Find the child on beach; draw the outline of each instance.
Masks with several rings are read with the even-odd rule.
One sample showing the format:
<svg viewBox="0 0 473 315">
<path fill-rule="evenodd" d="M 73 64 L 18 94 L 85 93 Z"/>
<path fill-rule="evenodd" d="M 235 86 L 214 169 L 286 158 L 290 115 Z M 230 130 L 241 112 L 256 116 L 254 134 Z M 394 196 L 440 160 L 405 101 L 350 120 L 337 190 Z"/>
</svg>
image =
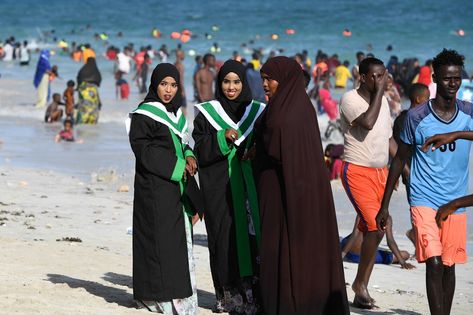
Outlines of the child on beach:
<svg viewBox="0 0 473 315">
<path fill-rule="evenodd" d="M 129 86 L 128 82 L 124 79 L 123 78 L 123 72 L 119 71 L 118 70 L 115 74 L 116 84 L 116 98 L 124 99 L 128 99 L 129 95 Z"/>
<path fill-rule="evenodd" d="M 62 118 L 63 113 L 63 109 L 59 109 L 59 105 L 63 105 L 60 100 L 60 94 L 58 93 L 54 93 L 53 96 L 53 100 L 51 104 L 47 107 L 45 115 L 45 122 L 48 123 L 52 123 L 58 121 Z"/>
<path fill-rule="evenodd" d="M 74 97 L 74 89 L 75 83 L 72 79 L 67 82 L 67 87 L 64 92 L 63 95 L 63 99 L 65 102 L 65 109 L 66 117 L 71 117 L 71 119 L 74 115 L 74 106 L 75 102 Z"/>
<path fill-rule="evenodd" d="M 55 140 L 56 142 L 60 142 L 62 140 L 66 141 L 71 142 L 75 141 L 74 137 L 73 128 L 73 123 L 72 119 L 68 117 L 64 121 L 64 129 L 62 130 L 56 135 Z"/>
<path fill-rule="evenodd" d="M 400 251 L 394 239 L 392 229 L 392 218 L 389 216 L 386 228 L 386 236 L 388 248 L 392 251 L 388 251 L 384 249 L 378 248 L 375 254 L 375 264 L 400 264 L 403 269 L 413 269 L 416 267 L 405 261 L 410 258 L 410 254 L 406 251 Z M 359 263 L 360 259 L 361 246 L 363 238 L 363 233 L 357 229 L 360 218 L 358 215 L 356 218 L 354 227 L 352 233 L 341 240 L 342 252 L 342 257 L 347 261 L 355 263 Z"/>
</svg>

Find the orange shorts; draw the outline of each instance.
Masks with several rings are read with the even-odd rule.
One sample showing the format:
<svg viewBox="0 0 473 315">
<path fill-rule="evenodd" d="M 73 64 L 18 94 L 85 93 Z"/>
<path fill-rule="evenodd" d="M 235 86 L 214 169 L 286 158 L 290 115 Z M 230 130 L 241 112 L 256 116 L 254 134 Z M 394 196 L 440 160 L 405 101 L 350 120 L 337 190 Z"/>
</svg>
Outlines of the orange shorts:
<svg viewBox="0 0 473 315">
<path fill-rule="evenodd" d="M 382 168 L 374 168 L 362 166 L 343 161 L 341 177 L 344 188 L 357 213 L 360 218 L 358 228 L 361 232 L 365 233 L 377 230 L 376 222 L 375 220 L 380 208 L 385 188 L 388 171 L 386 167 Z"/>
<path fill-rule="evenodd" d="M 435 222 L 436 210 L 425 206 L 411 206 L 411 215 L 412 221 L 416 235 L 416 257 L 419 262 L 423 262 L 432 257 L 441 256 L 444 265 L 451 266 L 457 263 L 464 263 L 467 261 L 466 246 L 466 232 L 467 220 L 466 213 L 456 214 L 448 216 L 447 220 L 442 223 L 442 227 L 440 230 Z"/>
</svg>

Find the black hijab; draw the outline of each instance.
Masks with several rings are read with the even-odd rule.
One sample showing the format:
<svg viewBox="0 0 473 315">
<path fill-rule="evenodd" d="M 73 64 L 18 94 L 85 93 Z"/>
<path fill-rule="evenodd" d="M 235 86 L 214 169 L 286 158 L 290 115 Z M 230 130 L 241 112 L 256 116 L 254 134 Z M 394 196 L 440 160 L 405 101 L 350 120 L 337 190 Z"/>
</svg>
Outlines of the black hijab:
<svg viewBox="0 0 473 315">
<path fill-rule="evenodd" d="M 180 76 L 179 72 L 175 66 L 169 63 L 162 63 L 157 65 L 153 71 L 151 78 L 151 82 L 148 89 L 148 93 L 143 101 L 140 105 L 144 103 L 153 102 L 159 102 L 163 104 L 166 108 L 168 112 L 176 113 L 181 105 L 181 97 Z M 172 77 L 176 82 L 178 89 L 175 96 L 169 103 L 165 104 L 159 97 L 157 93 L 157 87 L 165 77 Z"/>
<path fill-rule="evenodd" d="M 258 185 L 258 195 L 260 207 L 262 237 L 260 255 L 261 259 L 260 274 L 260 285 L 263 304 L 268 314 L 277 313 L 277 309 L 296 310 L 300 314 L 349 314 L 345 283 L 333 197 L 323 154 L 318 123 L 315 110 L 306 92 L 303 71 L 295 60 L 282 56 L 269 59 L 260 70 L 278 83 L 277 90 L 268 102 L 255 133 L 257 151 L 256 164 L 260 171 Z M 287 278 L 292 280 L 282 288 L 278 280 Z M 282 295 L 280 306 L 274 307 L 274 299 Z M 283 244 L 277 252 L 273 248 L 273 244 Z"/>
<path fill-rule="evenodd" d="M 270 153 L 278 155 L 281 149 L 279 139 L 279 134 L 280 130 L 289 124 L 298 126 L 307 125 L 311 126 L 317 130 L 317 137 L 320 143 L 317 118 L 312 104 L 305 90 L 305 84 L 303 72 L 299 64 L 293 59 L 283 56 L 270 58 L 261 69 L 261 73 L 265 73 L 272 79 L 278 81 L 278 87 L 276 92 L 270 99 L 264 112 L 257 123 L 257 127 L 267 135 L 265 135 L 267 148 Z"/>
<path fill-rule="evenodd" d="M 83 82 L 92 83 L 90 84 L 95 84 L 100 87 L 101 81 L 101 75 L 96 63 L 96 59 L 90 56 L 87 60 L 86 64 L 81 68 L 77 76 L 77 82 L 78 86 Z"/>
<path fill-rule="evenodd" d="M 216 98 L 222 105 L 224 109 L 229 116 L 234 122 L 238 122 L 241 118 L 246 110 L 246 106 L 252 101 L 252 97 L 251 90 L 246 77 L 246 69 L 240 62 L 233 60 L 227 60 L 220 69 L 217 78 L 216 83 L 215 94 Z M 222 87 L 222 83 L 226 75 L 231 72 L 237 74 L 240 79 L 242 83 L 242 89 L 240 95 L 234 100 L 229 100 L 223 92 Z"/>
<path fill-rule="evenodd" d="M 265 121 L 270 124 L 281 119 L 290 112 L 299 111 L 308 107 L 312 108 L 312 105 L 308 96 L 305 90 L 305 84 L 303 72 L 299 64 L 293 59 L 283 56 L 279 56 L 270 59 L 265 63 L 261 69 L 261 73 L 264 73 L 274 80 L 278 82 L 278 87 L 276 92 L 268 102 L 268 110 L 266 114 Z"/>
</svg>

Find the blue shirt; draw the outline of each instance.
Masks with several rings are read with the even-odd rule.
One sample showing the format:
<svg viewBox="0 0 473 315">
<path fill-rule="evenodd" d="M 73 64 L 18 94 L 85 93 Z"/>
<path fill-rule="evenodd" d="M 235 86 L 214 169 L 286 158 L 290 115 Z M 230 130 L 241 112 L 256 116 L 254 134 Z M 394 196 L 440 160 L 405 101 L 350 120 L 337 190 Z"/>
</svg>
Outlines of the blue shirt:
<svg viewBox="0 0 473 315">
<path fill-rule="evenodd" d="M 403 142 L 413 147 L 413 154 L 411 163 L 410 182 L 410 206 L 426 206 L 436 210 L 441 206 L 457 198 L 462 197 L 468 194 L 468 169 L 471 141 L 460 139 L 452 143 L 444 145 L 434 151 L 430 149 L 426 152 L 422 152 L 422 146 L 427 139 L 433 135 L 459 131 L 473 131 L 473 103 L 457 100 L 455 115 L 448 121 L 442 120 L 434 111 L 430 101 L 408 111 L 403 130 L 400 137 Z M 454 213 L 462 213 L 466 209 L 460 208 Z"/>
</svg>

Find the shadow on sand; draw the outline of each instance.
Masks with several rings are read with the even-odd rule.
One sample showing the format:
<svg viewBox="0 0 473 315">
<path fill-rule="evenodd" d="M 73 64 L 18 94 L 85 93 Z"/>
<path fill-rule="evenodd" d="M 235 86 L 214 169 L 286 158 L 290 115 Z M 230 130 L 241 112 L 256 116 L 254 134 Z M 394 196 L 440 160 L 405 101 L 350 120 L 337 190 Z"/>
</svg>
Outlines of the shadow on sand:
<svg viewBox="0 0 473 315">
<path fill-rule="evenodd" d="M 83 288 L 88 292 L 93 295 L 101 297 L 106 301 L 110 303 L 116 303 L 121 306 L 128 307 L 135 307 L 135 304 L 133 300 L 133 295 L 129 293 L 124 289 L 120 289 L 108 286 L 92 281 L 79 279 L 57 274 L 47 274 L 48 278 L 46 280 L 56 284 L 60 284 L 64 283 L 73 288 Z M 115 285 L 123 286 L 132 289 L 132 277 L 128 275 L 119 274 L 112 272 L 108 272 L 103 275 L 102 279 Z M 215 302 L 215 294 L 199 289 L 198 290 L 198 305 L 202 308 L 211 310 Z"/>
<path fill-rule="evenodd" d="M 377 310 L 376 309 L 370 310 L 366 310 L 354 307 L 352 303 L 350 303 L 350 312 L 351 314 L 370 315 L 391 315 L 389 314 L 396 315 L 421 315 L 423 314 L 414 311 L 398 309 L 391 309 L 383 311 Z"/>
<path fill-rule="evenodd" d="M 116 285 L 125 286 L 131 289 L 133 288 L 132 276 L 119 274 L 112 272 L 106 272 L 102 278 L 102 279 L 106 281 Z"/>
<path fill-rule="evenodd" d="M 67 284 L 71 288 L 83 288 L 91 294 L 102 298 L 106 301 L 110 303 L 115 303 L 121 306 L 129 308 L 130 307 L 134 307 L 133 296 L 124 289 L 120 289 L 108 286 L 92 281 L 85 280 L 74 278 L 68 276 L 57 274 L 47 274 L 47 280 L 55 284 Z"/>
</svg>

